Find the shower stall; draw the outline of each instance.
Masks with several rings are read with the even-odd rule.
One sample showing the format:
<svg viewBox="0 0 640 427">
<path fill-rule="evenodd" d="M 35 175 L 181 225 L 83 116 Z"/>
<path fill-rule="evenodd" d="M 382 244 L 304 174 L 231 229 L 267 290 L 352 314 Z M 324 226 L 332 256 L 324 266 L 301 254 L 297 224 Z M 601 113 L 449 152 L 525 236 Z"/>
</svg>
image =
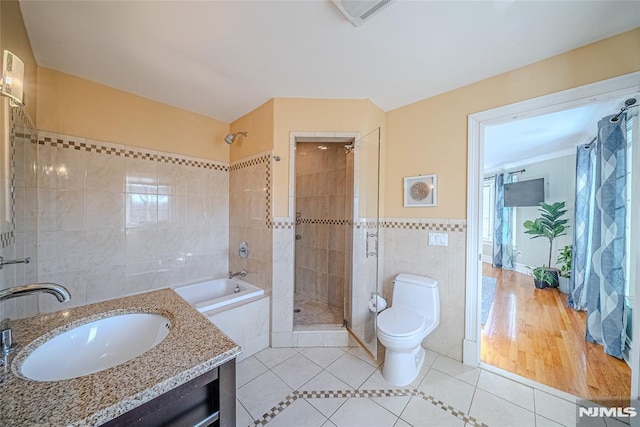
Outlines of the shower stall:
<svg viewBox="0 0 640 427">
<path fill-rule="evenodd" d="M 379 284 L 378 242 L 379 238 L 379 174 L 380 128 L 362 137 L 295 137 L 295 192 L 295 246 L 294 329 L 314 328 L 319 329 L 346 326 L 359 341 L 375 356 L 376 352 L 375 314 L 369 310 L 369 301 L 378 294 Z"/>
<path fill-rule="evenodd" d="M 353 155 L 345 148 L 345 144 L 322 142 L 299 142 L 296 151 L 296 183 L 295 187 L 296 213 L 294 325 L 321 324 L 342 324 L 344 319 L 344 288 L 350 286 L 350 277 L 346 274 L 350 250 L 347 246 L 347 242 L 353 210 L 353 198 L 350 190 L 353 186 Z"/>
</svg>

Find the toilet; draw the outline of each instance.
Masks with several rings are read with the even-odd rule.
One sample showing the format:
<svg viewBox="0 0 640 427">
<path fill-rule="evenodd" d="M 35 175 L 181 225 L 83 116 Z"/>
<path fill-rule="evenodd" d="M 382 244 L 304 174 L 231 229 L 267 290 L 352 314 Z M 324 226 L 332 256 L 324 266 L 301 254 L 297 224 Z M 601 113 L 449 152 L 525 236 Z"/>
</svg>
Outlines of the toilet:
<svg viewBox="0 0 640 427">
<path fill-rule="evenodd" d="M 411 383 L 417 376 L 424 362 L 425 352 L 421 345 L 422 340 L 439 325 L 440 311 L 439 294 L 437 281 L 427 277 L 409 274 L 401 274 L 396 277 L 393 292 L 392 306 L 380 313 L 377 317 L 377 335 L 379 340 L 385 348 L 385 360 L 383 368 L 383 375 L 386 381 L 395 386 L 404 386 Z"/>
</svg>

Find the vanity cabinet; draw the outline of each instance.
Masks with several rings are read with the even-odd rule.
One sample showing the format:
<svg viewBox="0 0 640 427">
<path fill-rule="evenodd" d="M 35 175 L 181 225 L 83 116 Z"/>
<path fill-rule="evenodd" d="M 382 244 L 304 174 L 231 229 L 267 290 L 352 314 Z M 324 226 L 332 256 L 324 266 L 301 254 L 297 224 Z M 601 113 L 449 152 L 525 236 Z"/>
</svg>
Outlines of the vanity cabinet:
<svg viewBox="0 0 640 427">
<path fill-rule="evenodd" d="M 203 427 L 208 426 L 235 427 L 236 403 L 236 385 L 235 358 L 208 372 L 172 390 L 149 401 L 144 404 L 113 419 L 102 425 L 110 427 L 138 426 L 143 427 L 161 426 L 166 427 L 188 426 Z"/>
</svg>

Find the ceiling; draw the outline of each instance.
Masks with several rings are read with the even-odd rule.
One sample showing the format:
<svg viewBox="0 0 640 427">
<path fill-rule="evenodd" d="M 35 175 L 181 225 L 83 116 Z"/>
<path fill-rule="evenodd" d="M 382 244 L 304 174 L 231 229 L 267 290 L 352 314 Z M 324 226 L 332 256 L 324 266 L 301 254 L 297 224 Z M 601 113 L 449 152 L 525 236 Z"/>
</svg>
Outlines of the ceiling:
<svg viewBox="0 0 640 427">
<path fill-rule="evenodd" d="M 38 64 L 227 122 L 234 120 L 273 97 L 367 98 L 386 111 L 513 69 L 640 26 L 640 2 L 596 1 L 396 1 L 358 28 L 353 27 L 329 0 L 296 1 L 44 1 L 21 0 L 20 4 L 27 30 Z"/>
<path fill-rule="evenodd" d="M 491 173 L 574 153 L 577 146 L 588 142 L 596 136 L 598 121 L 603 117 L 618 113 L 627 97 L 610 101 L 590 104 L 580 107 L 509 122 L 498 125 L 488 126 L 485 131 L 484 148 L 484 170 L 485 174 Z M 640 94 L 632 94 L 640 103 Z"/>
</svg>

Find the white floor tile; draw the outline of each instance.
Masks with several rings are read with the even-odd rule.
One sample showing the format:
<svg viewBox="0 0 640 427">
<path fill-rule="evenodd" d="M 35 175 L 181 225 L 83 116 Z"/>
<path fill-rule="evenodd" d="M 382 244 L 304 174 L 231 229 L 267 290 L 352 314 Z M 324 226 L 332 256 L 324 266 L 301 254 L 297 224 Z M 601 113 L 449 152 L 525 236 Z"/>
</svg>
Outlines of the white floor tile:
<svg viewBox="0 0 640 427">
<path fill-rule="evenodd" d="M 254 420 L 251 416 L 242 405 L 239 401 L 236 401 L 236 427 L 243 427 L 254 426 Z"/>
<path fill-rule="evenodd" d="M 297 389 L 316 375 L 323 369 L 299 353 L 294 355 L 272 369 L 273 374 L 274 373 L 296 391 Z"/>
<path fill-rule="evenodd" d="M 482 371 L 478 382 L 477 387 L 493 394 L 499 397 L 518 405 L 530 411 L 534 411 L 534 404 L 533 389 L 529 387 L 493 373 L 486 371 Z"/>
<path fill-rule="evenodd" d="M 576 411 L 575 404 L 536 389 L 534 390 L 535 408 L 535 413 L 551 420 L 566 426 L 574 426 L 576 423 Z"/>
<path fill-rule="evenodd" d="M 267 424 L 271 427 L 299 427 L 303 425 L 306 427 L 321 427 L 327 420 L 325 416 L 324 416 L 312 406 L 303 399 L 298 399 L 274 418 Z"/>
<path fill-rule="evenodd" d="M 397 389 L 398 387 L 392 385 L 385 380 L 382 374 L 382 370 L 383 369 L 379 368 L 362 384 L 361 389 L 368 390 L 382 390 Z M 407 388 L 406 386 L 401 388 Z"/>
<path fill-rule="evenodd" d="M 394 427 L 413 427 L 408 423 L 400 418 L 399 417 Z"/>
<path fill-rule="evenodd" d="M 271 369 L 294 355 L 298 352 L 296 348 L 273 348 L 269 347 L 253 355 L 268 368 Z"/>
<path fill-rule="evenodd" d="M 380 405 L 389 411 L 398 416 L 402 413 L 412 396 L 393 396 L 391 397 L 383 397 L 369 398 L 374 402 Z"/>
<path fill-rule="evenodd" d="M 391 427 L 397 422 L 397 417 L 390 412 L 373 402 L 367 398 L 350 398 L 342 405 L 330 419 L 337 427 Z"/>
<path fill-rule="evenodd" d="M 555 422 L 539 415 L 535 415 L 536 427 L 562 427 L 562 425 Z"/>
<path fill-rule="evenodd" d="M 325 369 L 331 373 L 339 379 L 345 382 L 350 386 L 358 389 L 377 368 L 350 354 L 345 354 L 338 359 Z"/>
<path fill-rule="evenodd" d="M 431 350 L 425 349 L 425 360 L 424 364 L 428 366 L 432 366 L 432 365 L 437 358 L 439 354 Z"/>
<path fill-rule="evenodd" d="M 468 413 L 471 403 L 475 388 L 474 386 L 436 370 L 430 369 L 419 386 L 418 390 L 436 398 L 458 410 Z"/>
<path fill-rule="evenodd" d="M 480 369 L 467 366 L 456 360 L 439 354 L 438 356 L 431 366 L 433 368 L 470 384 L 476 386 L 481 370 Z"/>
<path fill-rule="evenodd" d="M 381 362 L 382 361 L 376 360 L 375 360 L 361 347 L 353 347 L 348 353 L 376 367 L 380 366 Z"/>
<path fill-rule="evenodd" d="M 317 375 L 301 387 L 300 390 L 313 391 L 342 391 L 352 389 L 347 384 L 341 381 L 330 373 L 323 371 Z M 348 399 L 345 398 L 314 398 L 306 400 L 328 418 Z"/>
<path fill-rule="evenodd" d="M 464 427 L 464 421 L 458 418 L 430 402 L 418 396 L 414 396 L 410 400 L 407 406 L 402 413 L 400 417 L 414 427 L 431 426 L 446 427 L 444 426 L 460 427 Z"/>
<path fill-rule="evenodd" d="M 300 353 L 309 359 L 323 368 L 325 368 L 328 366 L 344 354 L 344 352 L 342 349 L 335 347 L 312 347 L 300 349 Z"/>
<path fill-rule="evenodd" d="M 255 419 L 259 419 L 286 396 L 290 394 L 293 390 L 273 373 L 269 371 L 246 384 L 237 390 L 237 398 L 248 411 L 251 416 Z"/>
<path fill-rule="evenodd" d="M 236 387 L 238 388 L 261 375 L 266 372 L 268 368 L 262 364 L 259 360 L 252 356 L 245 359 L 241 362 L 237 363 L 236 368 Z"/>
<path fill-rule="evenodd" d="M 535 427 L 535 417 L 534 413 L 478 388 L 475 393 L 469 414 L 484 423 L 494 427 L 510 427 L 514 426 L 523 427 Z"/>
</svg>

